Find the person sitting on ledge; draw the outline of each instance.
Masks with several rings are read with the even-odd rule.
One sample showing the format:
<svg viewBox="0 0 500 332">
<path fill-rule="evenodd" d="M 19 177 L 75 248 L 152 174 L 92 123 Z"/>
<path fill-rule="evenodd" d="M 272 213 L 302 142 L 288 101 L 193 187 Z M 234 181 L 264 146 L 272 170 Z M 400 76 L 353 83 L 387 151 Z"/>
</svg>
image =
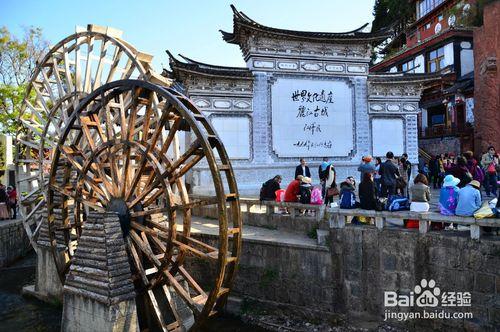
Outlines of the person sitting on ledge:
<svg viewBox="0 0 500 332">
<path fill-rule="evenodd" d="M 430 207 L 429 203 L 431 195 L 427 177 L 424 174 L 420 173 L 414 178 L 414 184 L 411 188 L 411 197 L 412 201 L 410 205 L 410 211 L 417 212 L 428 212 Z"/>
<path fill-rule="evenodd" d="M 367 172 L 363 174 L 363 178 L 359 186 L 359 192 L 360 208 L 368 210 L 376 210 L 377 195 L 377 191 L 376 186 L 373 180 L 373 172 Z"/>
<path fill-rule="evenodd" d="M 452 175 L 447 175 L 444 180 L 440 193 L 439 203 L 440 213 L 444 215 L 455 215 L 455 211 L 457 206 L 458 195 L 459 189 L 457 186 L 459 184 L 460 180 Z"/>
<path fill-rule="evenodd" d="M 475 211 L 476 211 L 481 207 L 481 203 L 480 184 L 478 181 L 474 180 L 467 185 L 459 191 L 458 196 L 458 203 L 456 209 L 456 215 L 461 216 L 473 216 Z"/>
<path fill-rule="evenodd" d="M 305 204 L 310 204 L 311 202 L 311 192 L 313 187 L 312 187 L 311 183 L 312 181 L 310 177 L 303 177 L 301 183 L 299 187 L 300 203 Z"/>
<path fill-rule="evenodd" d="M 340 192 L 339 207 L 342 209 L 353 209 L 358 207 L 360 203 L 356 202 L 355 188 L 353 183 L 354 181 L 350 177 L 340 184 Z"/>
<path fill-rule="evenodd" d="M 260 193 L 260 200 L 263 201 L 274 201 L 276 198 L 276 191 L 281 189 L 280 186 L 281 180 L 282 182 L 282 178 L 280 175 L 276 175 L 274 178 L 270 179 L 263 184 Z"/>
<path fill-rule="evenodd" d="M 286 189 L 284 199 L 285 202 L 298 202 L 299 200 L 300 188 L 300 184 L 304 176 L 298 175 L 297 178 L 290 182 Z"/>
</svg>

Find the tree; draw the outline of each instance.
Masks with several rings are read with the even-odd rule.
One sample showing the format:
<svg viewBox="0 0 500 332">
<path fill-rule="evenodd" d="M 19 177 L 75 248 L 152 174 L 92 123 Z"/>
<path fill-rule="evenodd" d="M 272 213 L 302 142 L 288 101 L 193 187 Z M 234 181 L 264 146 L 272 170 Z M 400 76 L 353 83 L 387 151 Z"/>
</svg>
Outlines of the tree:
<svg viewBox="0 0 500 332">
<path fill-rule="evenodd" d="M 372 24 L 372 32 L 378 31 L 384 28 L 392 27 L 396 35 L 397 34 L 404 31 L 408 24 L 413 23 L 415 16 L 415 6 L 412 1 L 398 0 L 376 0 L 373 9 L 374 20 Z"/>
<path fill-rule="evenodd" d="M 41 29 L 32 27 L 25 29 L 25 33 L 22 39 L 20 39 L 10 33 L 5 26 L 0 29 L 0 132 L 8 134 L 13 134 L 17 132 L 18 128 L 17 121 L 25 93 L 26 87 L 36 67 L 36 61 L 48 48 L 48 42 L 43 38 Z"/>
</svg>

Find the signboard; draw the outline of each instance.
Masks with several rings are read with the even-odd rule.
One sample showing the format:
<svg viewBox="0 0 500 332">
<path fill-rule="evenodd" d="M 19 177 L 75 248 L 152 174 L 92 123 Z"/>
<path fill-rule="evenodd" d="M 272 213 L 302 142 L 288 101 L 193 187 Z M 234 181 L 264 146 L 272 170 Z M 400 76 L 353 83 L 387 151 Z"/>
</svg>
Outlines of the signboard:
<svg viewBox="0 0 500 332">
<path fill-rule="evenodd" d="M 272 128 L 273 150 L 280 157 L 317 157 L 348 156 L 354 148 L 353 135 L 353 90 L 345 81 L 300 79 L 278 78 L 271 88 L 272 97 Z"/>
</svg>

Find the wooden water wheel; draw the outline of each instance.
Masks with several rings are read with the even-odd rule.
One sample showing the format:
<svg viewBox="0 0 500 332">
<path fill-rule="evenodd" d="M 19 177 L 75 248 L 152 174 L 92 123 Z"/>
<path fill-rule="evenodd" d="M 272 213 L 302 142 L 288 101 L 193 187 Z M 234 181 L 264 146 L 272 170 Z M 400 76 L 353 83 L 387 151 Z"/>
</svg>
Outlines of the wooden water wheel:
<svg viewBox="0 0 500 332">
<path fill-rule="evenodd" d="M 32 78 L 27 87 L 26 97 L 23 103 L 20 118 L 22 129 L 17 136 L 18 148 L 16 174 L 18 192 L 20 193 L 20 207 L 24 222 L 25 229 L 33 247 L 37 247 L 37 239 L 40 233 L 46 200 L 46 185 L 53 153 L 59 138 L 72 112 L 82 98 L 102 85 L 120 79 L 136 78 L 153 80 L 159 77 L 150 70 L 151 56 L 138 51 L 132 46 L 121 39 L 122 32 L 112 28 L 90 25 L 85 29 L 77 29 L 76 33 L 67 37 L 51 48 L 43 58 L 38 61 Z"/>
<path fill-rule="evenodd" d="M 118 213 L 122 230 L 126 240 L 136 290 L 146 298 L 158 323 L 164 331 L 176 330 L 182 324 L 180 315 L 171 303 L 173 297 L 181 299 L 193 314 L 195 322 L 191 329 L 197 329 L 208 316 L 214 313 L 215 306 L 222 303 L 231 286 L 240 251 L 241 239 L 241 219 L 237 188 L 231 164 L 223 146 L 207 119 L 188 99 L 171 89 L 140 80 L 120 80 L 100 87 L 83 99 L 66 121 L 52 158 L 47 196 L 49 232 L 54 253 L 61 248 L 68 259 L 56 261 L 62 280 L 68 270 L 87 216 L 92 211 L 112 211 Z M 182 177 L 196 165 L 205 163 L 211 171 L 214 196 L 190 201 Z M 216 229 L 217 239 L 192 236 L 191 208 L 214 204 L 220 217 L 210 226 Z M 202 260 L 210 272 L 202 278 L 189 270 L 193 259 Z M 175 153 L 174 136 L 179 133 L 187 134 L 192 139 L 182 150 Z M 73 205 L 73 214 L 67 207 Z"/>
</svg>

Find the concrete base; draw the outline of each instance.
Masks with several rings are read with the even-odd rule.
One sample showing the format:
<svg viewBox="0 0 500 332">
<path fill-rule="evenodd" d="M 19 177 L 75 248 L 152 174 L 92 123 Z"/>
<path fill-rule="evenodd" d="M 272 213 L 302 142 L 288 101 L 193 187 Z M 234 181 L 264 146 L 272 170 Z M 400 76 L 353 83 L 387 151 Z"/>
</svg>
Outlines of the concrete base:
<svg viewBox="0 0 500 332">
<path fill-rule="evenodd" d="M 62 284 L 57 271 L 52 252 L 50 247 L 42 246 L 38 246 L 36 250 L 37 256 L 36 279 L 34 290 L 38 295 L 34 295 L 38 298 L 55 299 L 62 300 Z M 64 258 L 63 253 L 61 253 L 59 259 L 63 260 Z"/>
<path fill-rule="evenodd" d="M 139 327 L 137 316 L 136 304 L 135 300 L 128 300 L 120 302 L 116 304 L 109 305 L 74 294 L 64 294 L 64 302 L 61 331 L 65 332 L 86 331 L 92 332 L 96 331 L 103 332 L 139 332 Z"/>
</svg>

